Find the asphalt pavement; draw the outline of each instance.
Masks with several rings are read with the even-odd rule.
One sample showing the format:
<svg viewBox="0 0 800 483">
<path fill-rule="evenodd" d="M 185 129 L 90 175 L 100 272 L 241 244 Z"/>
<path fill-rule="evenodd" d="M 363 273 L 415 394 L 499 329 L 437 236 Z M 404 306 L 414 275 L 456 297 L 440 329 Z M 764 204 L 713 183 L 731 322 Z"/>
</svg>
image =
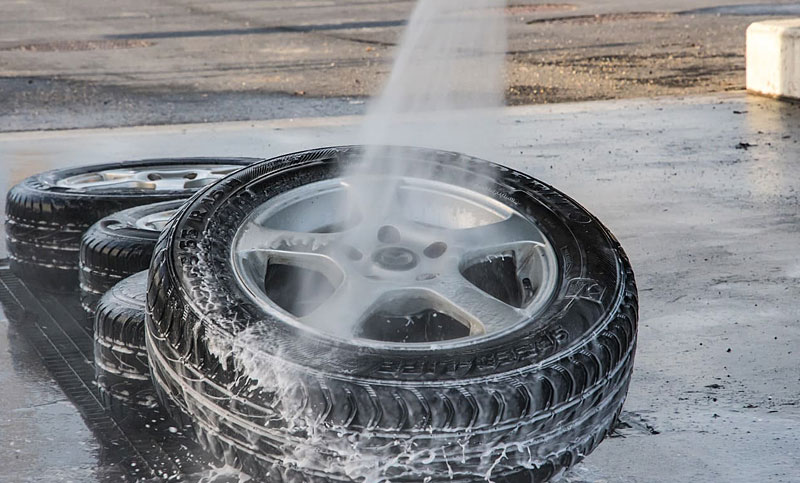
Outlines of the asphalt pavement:
<svg viewBox="0 0 800 483">
<path fill-rule="evenodd" d="M 85 1 L 23 0 L 0 3 L 0 131 L 165 124 L 356 114 L 363 111 L 363 100 L 378 92 L 391 67 L 393 51 L 415 2 L 408 0 L 240 1 L 198 0 Z M 509 26 L 506 99 L 514 105 L 718 92 L 744 88 L 744 33 L 748 23 L 765 18 L 800 15 L 800 3 L 745 1 L 634 0 L 546 2 L 512 1 L 506 10 Z"/>
</svg>

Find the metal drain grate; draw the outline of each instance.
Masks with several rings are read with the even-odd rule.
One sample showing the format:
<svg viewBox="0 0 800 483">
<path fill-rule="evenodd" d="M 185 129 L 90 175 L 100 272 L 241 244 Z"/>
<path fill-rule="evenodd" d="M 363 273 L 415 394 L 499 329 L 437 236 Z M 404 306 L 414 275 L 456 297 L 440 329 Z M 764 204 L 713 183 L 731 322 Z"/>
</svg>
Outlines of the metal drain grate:
<svg viewBox="0 0 800 483">
<path fill-rule="evenodd" d="M 64 393 L 75 405 L 103 449 L 100 459 L 104 469 L 126 480 L 137 480 L 154 478 L 183 479 L 184 475 L 206 470 L 211 459 L 191 438 L 183 434 L 178 426 L 163 411 L 126 409 L 112 412 L 104 406 L 94 381 L 93 350 L 91 328 L 86 322 L 76 294 L 55 294 L 35 292 L 10 272 L 6 259 L 0 262 L 0 301 L 9 320 L 22 335 L 26 337 Z"/>
</svg>

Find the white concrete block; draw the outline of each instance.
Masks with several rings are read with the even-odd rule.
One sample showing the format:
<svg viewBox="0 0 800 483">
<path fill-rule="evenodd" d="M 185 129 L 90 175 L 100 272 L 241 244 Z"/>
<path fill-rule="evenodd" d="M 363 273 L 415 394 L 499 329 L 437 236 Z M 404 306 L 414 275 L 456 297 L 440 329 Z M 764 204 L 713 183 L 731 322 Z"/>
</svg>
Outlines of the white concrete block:
<svg viewBox="0 0 800 483">
<path fill-rule="evenodd" d="M 769 96 L 800 99 L 800 18 L 796 19 L 772 20 L 753 23 L 748 28 L 746 34 L 746 86 L 749 91 Z"/>
</svg>

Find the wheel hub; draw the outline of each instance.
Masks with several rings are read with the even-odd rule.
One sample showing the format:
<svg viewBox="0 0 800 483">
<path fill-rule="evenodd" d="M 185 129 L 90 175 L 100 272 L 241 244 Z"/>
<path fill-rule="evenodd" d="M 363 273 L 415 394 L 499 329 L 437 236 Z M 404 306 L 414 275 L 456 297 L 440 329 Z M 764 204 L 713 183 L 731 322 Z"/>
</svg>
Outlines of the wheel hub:
<svg viewBox="0 0 800 483">
<path fill-rule="evenodd" d="M 412 269 L 417 266 L 418 260 L 418 256 L 412 251 L 406 248 L 395 246 L 390 246 L 379 249 L 375 251 L 372 258 L 374 263 L 384 269 L 394 271 L 406 271 Z"/>
</svg>

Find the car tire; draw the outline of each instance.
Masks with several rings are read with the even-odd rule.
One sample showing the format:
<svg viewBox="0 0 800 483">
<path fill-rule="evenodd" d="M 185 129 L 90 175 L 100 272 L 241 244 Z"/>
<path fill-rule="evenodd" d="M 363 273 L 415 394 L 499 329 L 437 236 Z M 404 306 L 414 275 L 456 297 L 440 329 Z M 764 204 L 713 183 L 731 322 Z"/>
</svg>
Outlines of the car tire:
<svg viewBox="0 0 800 483">
<path fill-rule="evenodd" d="M 154 248 L 162 229 L 163 222 L 160 218 L 178 210 L 186 200 L 177 200 L 134 207 L 107 216 L 91 226 L 82 237 L 80 251 L 80 269 L 79 276 L 81 295 L 81 303 L 88 317 L 94 317 L 96 304 L 103 295 L 116 284 L 127 277 L 148 269 Z M 159 221 L 149 221 L 154 216 L 159 217 Z"/>
<path fill-rule="evenodd" d="M 144 313 L 146 301 L 147 271 L 126 278 L 112 287 L 100 300 L 97 307 L 94 330 L 94 349 L 96 380 L 103 400 L 108 408 L 114 409 L 125 407 L 151 408 L 157 406 L 157 399 L 150 380 L 148 359 L 144 337 Z"/>
<path fill-rule="evenodd" d="M 158 170 L 177 165 L 188 170 L 202 166 L 244 166 L 257 160 L 249 158 L 170 158 L 122 162 L 53 170 L 32 176 L 13 187 L 7 194 L 5 230 L 11 270 L 25 281 L 42 288 L 57 290 L 76 290 L 78 286 L 79 256 L 81 235 L 96 221 L 112 213 L 135 206 L 188 197 L 205 184 L 200 179 L 187 181 L 186 186 L 160 190 L 132 187 L 112 187 L 87 190 L 80 182 L 70 184 L 70 180 L 88 179 L 93 173 L 123 170 Z"/>
<path fill-rule="evenodd" d="M 500 200 L 542 228 L 554 248 L 558 272 L 556 288 L 538 315 L 497 336 L 454 348 L 434 345 L 407 351 L 319 335 L 283 322 L 279 312 L 266 310 L 238 280 L 232 253 L 236 231 L 260 205 L 289 190 L 338 177 L 362 158 L 364 147 L 336 147 L 300 152 L 260 163 L 229 176 L 185 205 L 159 240 L 150 268 L 147 301 L 146 338 L 155 390 L 177 418 L 191 419 L 198 439 L 211 453 L 256 478 L 275 482 L 386 481 L 492 481 L 512 483 L 544 482 L 580 461 L 596 447 L 614 426 L 628 391 L 637 337 L 638 301 L 632 268 L 617 239 L 593 216 L 573 200 L 543 182 L 500 165 L 454 153 L 414 148 L 396 148 L 397 160 Z"/>
</svg>

